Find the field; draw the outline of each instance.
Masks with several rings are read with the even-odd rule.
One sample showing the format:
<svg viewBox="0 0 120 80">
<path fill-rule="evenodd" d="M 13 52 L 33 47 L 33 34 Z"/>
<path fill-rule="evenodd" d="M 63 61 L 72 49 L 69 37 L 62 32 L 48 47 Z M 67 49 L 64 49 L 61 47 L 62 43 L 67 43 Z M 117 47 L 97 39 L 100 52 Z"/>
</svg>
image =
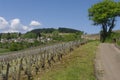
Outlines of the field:
<svg viewBox="0 0 120 80">
<path fill-rule="evenodd" d="M 35 77 L 38 77 L 34 80 L 95 80 L 94 69 L 94 64 L 95 52 L 97 47 L 99 43 L 100 42 L 94 41 L 96 42 L 91 42 L 83 46 L 79 46 L 81 47 L 77 49 L 70 54 L 66 56 L 59 62 L 58 62 L 52 66 L 53 67 L 49 69 L 44 72 L 38 76 Z"/>
<path fill-rule="evenodd" d="M 6 52 L 10 52 L 9 51 L 8 49 L 4 49 L 0 48 L 0 55 Z"/>
</svg>

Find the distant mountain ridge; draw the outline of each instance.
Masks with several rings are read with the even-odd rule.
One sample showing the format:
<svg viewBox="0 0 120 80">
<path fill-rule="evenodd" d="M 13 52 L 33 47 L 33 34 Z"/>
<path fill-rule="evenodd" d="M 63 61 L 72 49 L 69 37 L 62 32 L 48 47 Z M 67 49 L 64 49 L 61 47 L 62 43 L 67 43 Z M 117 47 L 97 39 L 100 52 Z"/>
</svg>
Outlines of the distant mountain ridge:
<svg viewBox="0 0 120 80">
<path fill-rule="evenodd" d="M 40 29 L 35 29 L 28 32 L 39 33 L 51 33 L 55 31 L 59 31 L 61 33 L 71 33 L 82 32 L 82 31 L 74 29 L 68 28 L 57 28 L 59 29 L 51 28 L 44 28 Z"/>
</svg>

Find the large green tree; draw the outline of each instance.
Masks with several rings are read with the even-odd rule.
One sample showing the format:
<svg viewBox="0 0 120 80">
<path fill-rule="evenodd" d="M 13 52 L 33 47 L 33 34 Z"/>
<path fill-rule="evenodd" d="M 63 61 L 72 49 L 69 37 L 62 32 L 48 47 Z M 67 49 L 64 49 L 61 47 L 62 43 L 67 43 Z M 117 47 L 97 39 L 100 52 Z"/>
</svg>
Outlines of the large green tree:
<svg viewBox="0 0 120 80">
<path fill-rule="evenodd" d="M 102 26 L 101 35 L 101 41 L 104 42 L 107 36 L 109 36 L 111 34 L 112 30 L 115 26 L 116 17 L 120 16 L 120 2 L 116 2 L 113 0 L 102 0 L 104 1 L 95 4 L 91 6 L 91 9 L 90 7 L 88 11 L 89 13 L 89 19 L 93 21 L 94 23 L 94 25 L 98 25 Z"/>
</svg>

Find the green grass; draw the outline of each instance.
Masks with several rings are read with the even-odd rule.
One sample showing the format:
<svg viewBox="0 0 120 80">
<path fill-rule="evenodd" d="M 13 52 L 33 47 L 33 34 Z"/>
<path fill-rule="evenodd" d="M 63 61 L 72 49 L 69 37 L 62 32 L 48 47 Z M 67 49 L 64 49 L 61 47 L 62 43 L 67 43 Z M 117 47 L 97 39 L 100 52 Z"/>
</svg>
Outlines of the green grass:
<svg viewBox="0 0 120 80">
<path fill-rule="evenodd" d="M 2 54 L 6 52 L 10 52 L 10 50 L 8 49 L 4 49 L 0 48 L 0 54 Z"/>
<path fill-rule="evenodd" d="M 90 42 L 85 45 L 81 46 L 70 54 L 64 57 L 62 61 L 61 59 L 61 61 L 56 63 L 53 67 L 48 70 L 47 70 L 42 74 L 36 77 L 39 77 L 40 80 L 95 80 L 94 69 L 94 64 L 95 52 L 99 43 L 100 42 L 94 41 L 94 42 Z M 35 80 L 37 80 L 36 78 Z"/>
<path fill-rule="evenodd" d="M 120 46 L 120 41 L 117 41 L 117 45 Z"/>
</svg>

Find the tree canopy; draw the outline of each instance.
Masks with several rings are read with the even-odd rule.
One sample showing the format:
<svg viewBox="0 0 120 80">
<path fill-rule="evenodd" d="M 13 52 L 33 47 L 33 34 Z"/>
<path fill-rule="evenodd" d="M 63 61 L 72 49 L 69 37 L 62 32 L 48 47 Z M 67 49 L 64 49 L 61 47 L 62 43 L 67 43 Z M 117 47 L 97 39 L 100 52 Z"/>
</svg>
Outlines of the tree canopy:
<svg viewBox="0 0 120 80">
<path fill-rule="evenodd" d="M 25 34 L 21 37 L 24 38 L 37 38 L 37 34 L 30 32 L 29 32 Z"/>
<path fill-rule="evenodd" d="M 116 17 L 120 16 L 120 2 L 116 2 L 113 0 L 102 0 L 104 1 L 94 4 L 91 8 L 90 7 L 88 11 L 89 13 L 89 19 L 93 21 L 94 23 L 92 24 L 97 25 L 101 25 L 102 27 L 102 32 L 101 30 L 102 34 L 101 32 L 102 40 L 103 41 L 105 41 L 105 38 L 110 35 L 110 34 L 112 31 L 112 30 L 115 26 Z"/>
</svg>

